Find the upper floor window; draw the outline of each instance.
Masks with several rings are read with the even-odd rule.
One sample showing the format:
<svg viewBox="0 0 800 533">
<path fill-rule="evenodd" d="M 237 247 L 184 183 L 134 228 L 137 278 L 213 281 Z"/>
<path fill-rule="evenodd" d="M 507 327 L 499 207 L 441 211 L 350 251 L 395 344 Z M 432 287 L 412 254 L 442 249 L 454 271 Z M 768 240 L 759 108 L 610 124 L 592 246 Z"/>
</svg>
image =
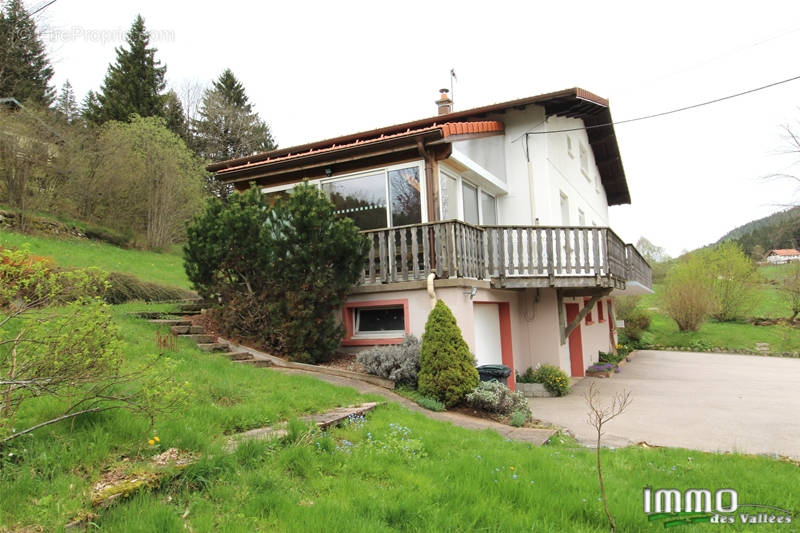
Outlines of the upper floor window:
<svg viewBox="0 0 800 533">
<path fill-rule="evenodd" d="M 420 177 L 420 167 L 416 166 L 393 167 L 354 176 L 349 176 L 323 181 L 321 187 L 334 205 L 336 214 L 351 218 L 361 230 L 375 229 L 413 224 L 422 222 L 422 201 Z"/>
<path fill-rule="evenodd" d="M 578 211 L 578 219 L 579 226 L 585 226 L 586 224 L 586 220 L 584 211 L 580 208 Z"/>
<path fill-rule="evenodd" d="M 560 201 L 561 217 L 562 225 L 569 226 L 569 204 L 567 195 L 562 192 L 560 194 Z"/>
<path fill-rule="evenodd" d="M 471 224 L 479 225 L 496 225 L 498 218 L 496 197 L 481 188 L 460 177 L 441 171 L 440 189 L 441 203 L 441 220 L 458 219 Z"/>
<path fill-rule="evenodd" d="M 574 158 L 574 153 L 572 136 L 568 134 L 566 137 L 567 151 L 568 154 L 570 158 Z"/>
<path fill-rule="evenodd" d="M 589 168 L 589 164 L 588 151 L 586 147 L 583 142 L 580 142 L 579 150 L 581 171 L 587 179 L 590 179 Z"/>
</svg>

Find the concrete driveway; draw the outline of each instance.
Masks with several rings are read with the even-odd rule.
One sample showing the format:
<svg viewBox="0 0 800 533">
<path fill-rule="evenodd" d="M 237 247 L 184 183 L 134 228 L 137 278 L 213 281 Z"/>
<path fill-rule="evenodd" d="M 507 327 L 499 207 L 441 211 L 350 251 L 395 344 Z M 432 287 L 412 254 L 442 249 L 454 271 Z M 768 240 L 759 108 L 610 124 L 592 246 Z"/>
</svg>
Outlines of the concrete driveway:
<svg viewBox="0 0 800 533">
<path fill-rule="evenodd" d="M 631 391 L 632 403 L 625 413 L 607 425 L 603 443 L 607 446 L 621 446 L 642 441 L 655 445 L 711 451 L 725 451 L 760 454 L 778 454 L 800 458 L 800 359 L 704 353 L 640 351 L 610 379 L 584 378 L 577 383 L 568 396 L 559 398 L 537 398 L 530 400 L 534 417 L 568 429 L 581 443 L 592 444 L 595 440 L 594 429 L 586 423 L 588 409 L 583 395 L 591 383 L 595 383 L 600 393 L 600 399 L 605 401 L 616 392 Z"/>
</svg>

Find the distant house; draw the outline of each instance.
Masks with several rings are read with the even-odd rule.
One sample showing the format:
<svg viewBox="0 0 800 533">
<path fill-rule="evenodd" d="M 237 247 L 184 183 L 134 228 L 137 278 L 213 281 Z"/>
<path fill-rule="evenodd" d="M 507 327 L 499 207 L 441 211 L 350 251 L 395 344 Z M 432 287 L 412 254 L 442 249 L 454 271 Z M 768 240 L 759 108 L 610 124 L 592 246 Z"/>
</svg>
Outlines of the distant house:
<svg viewBox="0 0 800 533">
<path fill-rule="evenodd" d="M 768 263 L 775 264 L 783 264 L 795 261 L 800 261 L 800 251 L 793 249 L 774 249 L 769 251 L 766 258 Z"/>
<path fill-rule="evenodd" d="M 422 335 L 433 295 L 450 306 L 479 365 L 502 363 L 521 372 L 542 363 L 558 366 L 573 376 L 583 376 L 585 368 L 598 360 L 598 351 L 613 351 L 616 340 L 611 295 L 652 292 L 651 269 L 633 245 L 624 243 L 608 226 L 608 206 L 631 203 L 629 192 L 607 100 L 577 88 L 456 112 L 445 90 L 437 101 L 437 116 L 208 165 L 217 179 L 242 191 L 254 183 L 267 195 L 282 195 L 306 178 L 329 196 L 339 214 L 351 218 L 369 239 L 370 249 L 361 282 L 340 311 L 346 332 L 343 349 L 356 350 L 372 345 L 400 343 L 405 334 Z"/>
</svg>

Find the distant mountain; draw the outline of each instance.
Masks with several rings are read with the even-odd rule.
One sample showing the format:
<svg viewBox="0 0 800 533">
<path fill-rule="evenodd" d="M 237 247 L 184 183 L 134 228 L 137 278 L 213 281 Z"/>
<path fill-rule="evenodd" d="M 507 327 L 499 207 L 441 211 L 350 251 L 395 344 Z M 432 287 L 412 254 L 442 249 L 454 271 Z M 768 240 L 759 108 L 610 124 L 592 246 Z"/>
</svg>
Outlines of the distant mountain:
<svg viewBox="0 0 800 533">
<path fill-rule="evenodd" d="M 738 242 L 747 254 L 751 254 L 755 247 L 759 246 L 765 251 L 784 248 L 798 248 L 800 244 L 800 207 L 794 207 L 748 223 L 734 229 L 721 238 L 718 243 L 732 240 Z"/>
</svg>

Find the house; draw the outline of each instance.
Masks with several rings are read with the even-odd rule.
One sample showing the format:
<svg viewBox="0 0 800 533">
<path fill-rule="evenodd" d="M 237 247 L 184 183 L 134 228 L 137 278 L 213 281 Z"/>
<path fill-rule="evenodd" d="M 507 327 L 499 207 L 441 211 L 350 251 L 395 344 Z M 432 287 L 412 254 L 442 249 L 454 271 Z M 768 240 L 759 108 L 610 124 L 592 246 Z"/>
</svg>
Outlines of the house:
<svg viewBox="0 0 800 533">
<path fill-rule="evenodd" d="M 766 257 L 767 262 L 773 264 L 783 264 L 795 261 L 800 261 L 800 251 L 793 249 L 774 249 L 769 251 Z"/>
<path fill-rule="evenodd" d="M 584 376 L 584 369 L 598 360 L 598 351 L 612 351 L 616 343 L 612 295 L 651 292 L 651 267 L 631 244 L 626 244 L 608 226 L 608 206 L 630 203 L 630 196 L 607 101 L 583 89 L 575 88 L 456 112 L 445 89 L 437 101 L 437 116 L 209 165 L 216 178 L 242 191 L 253 181 L 268 195 L 282 195 L 304 178 L 318 185 L 329 197 L 341 215 L 351 217 L 369 238 L 371 248 L 361 281 L 341 311 L 347 333 L 342 345 L 347 349 L 401 342 L 405 334 L 421 335 L 434 297 L 443 300 L 453 311 L 478 364 L 502 363 L 520 371 L 542 364 L 557 365 L 573 376 Z"/>
</svg>

